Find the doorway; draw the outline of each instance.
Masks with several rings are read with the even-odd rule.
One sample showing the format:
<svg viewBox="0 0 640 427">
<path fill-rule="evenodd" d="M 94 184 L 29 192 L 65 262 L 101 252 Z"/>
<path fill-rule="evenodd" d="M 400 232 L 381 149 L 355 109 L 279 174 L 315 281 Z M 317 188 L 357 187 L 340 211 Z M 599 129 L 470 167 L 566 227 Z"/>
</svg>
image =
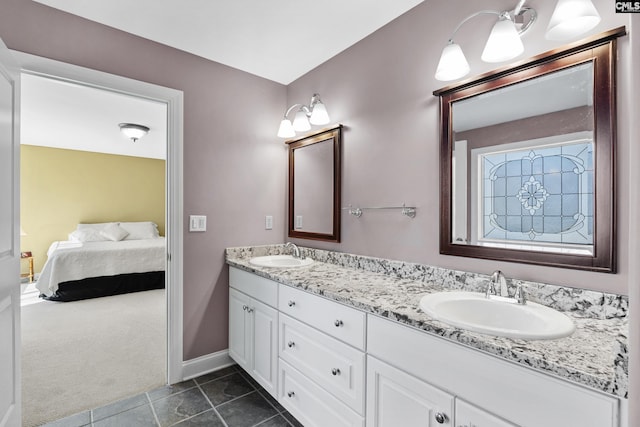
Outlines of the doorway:
<svg viewBox="0 0 640 427">
<path fill-rule="evenodd" d="M 40 76 L 135 97 L 165 104 L 167 113 L 167 130 L 165 180 L 166 184 L 165 197 L 166 251 L 166 289 L 165 294 L 166 304 L 166 382 L 172 384 L 182 380 L 182 244 L 183 235 L 182 192 L 182 132 L 183 110 L 182 92 L 176 90 L 84 68 L 14 51 L 12 53 L 21 64 L 23 73 Z"/>
</svg>

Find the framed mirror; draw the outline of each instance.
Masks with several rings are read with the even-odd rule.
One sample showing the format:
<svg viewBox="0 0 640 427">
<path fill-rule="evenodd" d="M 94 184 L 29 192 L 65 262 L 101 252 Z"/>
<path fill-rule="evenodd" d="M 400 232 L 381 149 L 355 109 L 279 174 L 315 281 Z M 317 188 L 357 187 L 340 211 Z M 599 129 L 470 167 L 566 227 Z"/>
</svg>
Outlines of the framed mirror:
<svg viewBox="0 0 640 427">
<path fill-rule="evenodd" d="M 626 33 L 622 27 L 538 56 L 514 66 L 483 75 L 476 79 L 435 91 L 433 95 L 440 96 L 441 130 L 440 254 L 454 255 L 615 273 L 615 88 L 616 39 Z"/>
<path fill-rule="evenodd" d="M 289 237 L 336 242 L 340 242 L 341 137 L 342 125 L 303 137 L 285 142 L 289 145 L 289 204 L 288 233 Z"/>
</svg>

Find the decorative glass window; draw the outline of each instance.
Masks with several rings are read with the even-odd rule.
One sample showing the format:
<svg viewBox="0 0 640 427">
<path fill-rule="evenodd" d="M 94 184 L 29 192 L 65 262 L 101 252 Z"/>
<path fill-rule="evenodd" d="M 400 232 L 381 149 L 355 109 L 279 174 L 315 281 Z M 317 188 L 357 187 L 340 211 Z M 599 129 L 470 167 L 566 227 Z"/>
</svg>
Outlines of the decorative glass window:
<svg viewBox="0 0 640 427">
<path fill-rule="evenodd" d="M 472 154 L 476 157 L 479 188 L 478 205 L 481 214 L 477 215 L 477 244 L 504 246 L 507 241 L 527 246 L 544 247 L 551 251 L 562 244 L 563 251 L 592 253 L 594 243 L 593 224 L 594 215 L 593 172 L 594 145 L 591 137 L 581 137 L 576 139 L 574 135 L 564 135 L 564 141 L 541 145 L 540 140 L 502 145 L 499 151 L 492 147 L 474 150 Z"/>
</svg>

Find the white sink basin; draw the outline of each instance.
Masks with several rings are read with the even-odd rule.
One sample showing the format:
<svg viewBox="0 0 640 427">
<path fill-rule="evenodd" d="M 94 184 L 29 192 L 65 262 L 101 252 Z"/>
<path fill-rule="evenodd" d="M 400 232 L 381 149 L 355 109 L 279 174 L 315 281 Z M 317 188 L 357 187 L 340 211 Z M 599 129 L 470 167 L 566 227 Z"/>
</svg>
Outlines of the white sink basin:
<svg viewBox="0 0 640 427">
<path fill-rule="evenodd" d="M 562 313 L 548 307 L 531 302 L 521 305 L 514 302 L 501 300 L 497 298 L 487 299 L 483 293 L 456 291 L 451 292 L 440 292 L 424 296 L 420 302 L 420 307 L 425 313 L 439 321 L 464 329 L 496 336 L 533 340 L 538 339 L 556 339 L 571 335 L 575 330 L 575 326 L 571 319 Z"/>
<path fill-rule="evenodd" d="M 263 267 L 272 267 L 287 268 L 308 266 L 314 262 L 311 258 L 303 258 L 305 259 L 295 258 L 290 255 L 273 255 L 269 256 L 254 257 L 250 259 L 250 264 Z"/>
</svg>

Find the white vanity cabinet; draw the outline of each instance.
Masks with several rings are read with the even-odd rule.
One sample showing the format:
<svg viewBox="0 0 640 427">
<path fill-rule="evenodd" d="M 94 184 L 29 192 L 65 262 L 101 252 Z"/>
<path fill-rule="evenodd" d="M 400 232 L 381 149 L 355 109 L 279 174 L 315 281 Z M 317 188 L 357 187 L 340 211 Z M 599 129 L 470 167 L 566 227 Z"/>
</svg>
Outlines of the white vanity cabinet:
<svg viewBox="0 0 640 427">
<path fill-rule="evenodd" d="M 279 291 L 279 355 L 280 359 L 279 402 L 307 427 L 360 427 L 364 426 L 365 374 L 365 333 L 366 313 L 281 284 Z"/>
<path fill-rule="evenodd" d="M 278 312 L 276 308 L 277 304 L 277 283 L 238 269 L 230 268 L 229 313 L 229 355 L 263 387 L 276 398 L 277 394 L 278 338 Z"/>
<path fill-rule="evenodd" d="M 519 427 L 514 424 L 507 422 L 460 399 L 456 399 L 455 406 L 455 427 Z"/>
<path fill-rule="evenodd" d="M 373 357 L 369 356 L 367 360 L 367 408 L 366 427 L 422 427 L 451 426 L 451 418 L 454 411 L 454 396 L 428 384 Z"/>
<path fill-rule="evenodd" d="M 524 427 L 565 427 L 570 426 L 619 427 L 619 400 L 612 396 L 558 379 L 550 376 L 419 331 L 369 314 L 367 322 L 367 350 L 370 361 L 372 356 L 387 363 L 432 386 L 448 392 L 455 397 L 456 410 L 453 416 L 453 427 L 464 426 L 489 427 L 514 425 Z M 367 397 L 367 406 L 380 404 L 370 392 Z M 398 425 L 403 425 L 403 419 L 398 419 Z M 368 383 L 368 391 L 372 391 L 372 385 Z"/>
</svg>

